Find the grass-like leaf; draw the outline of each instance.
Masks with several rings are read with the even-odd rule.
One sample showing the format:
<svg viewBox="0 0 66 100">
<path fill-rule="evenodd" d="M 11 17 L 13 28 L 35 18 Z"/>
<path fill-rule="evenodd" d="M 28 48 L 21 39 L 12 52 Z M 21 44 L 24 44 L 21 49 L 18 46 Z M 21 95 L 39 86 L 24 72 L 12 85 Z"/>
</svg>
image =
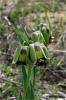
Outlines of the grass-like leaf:
<svg viewBox="0 0 66 100">
<path fill-rule="evenodd" d="M 14 53 L 13 58 L 13 62 L 11 63 L 15 64 L 18 60 L 20 53 L 20 49 L 21 48 L 17 47 Z"/>
</svg>

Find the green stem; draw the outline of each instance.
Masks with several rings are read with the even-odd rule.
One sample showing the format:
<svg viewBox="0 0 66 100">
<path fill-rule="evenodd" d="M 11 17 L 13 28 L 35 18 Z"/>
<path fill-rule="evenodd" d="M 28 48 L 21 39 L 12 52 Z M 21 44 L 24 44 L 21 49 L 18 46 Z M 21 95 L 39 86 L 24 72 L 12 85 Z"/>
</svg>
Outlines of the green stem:
<svg viewBox="0 0 66 100">
<path fill-rule="evenodd" d="M 35 76 L 36 76 L 36 68 L 34 64 L 31 63 L 31 64 L 28 65 L 28 63 L 25 69 L 25 65 L 22 66 L 22 76 L 23 78 L 22 79 L 23 79 L 23 100 L 25 99 L 25 100 L 34 100 L 35 97 L 34 91 L 35 92 L 34 89 L 35 89 L 35 78 L 36 78 Z M 27 70 L 26 70 L 27 69 Z"/>
</svg>

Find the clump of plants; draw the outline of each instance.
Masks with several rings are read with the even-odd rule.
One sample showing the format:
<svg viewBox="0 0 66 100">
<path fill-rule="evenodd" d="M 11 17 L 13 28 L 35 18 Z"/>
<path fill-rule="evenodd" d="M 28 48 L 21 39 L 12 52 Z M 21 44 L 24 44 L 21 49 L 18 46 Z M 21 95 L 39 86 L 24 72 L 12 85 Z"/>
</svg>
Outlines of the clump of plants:
<svg viewBox="0 0 66 100">
<path fill-rule="evenodd" d="M 45 59 L 43 60 L 50 60 L 50 56 L 49 52 L 47 48 L 47 46 L 50 42 L 51 34 L 50 30 L 45 27 L 46 29 L 47 30 L 41 28 L 44 28 L 42 24 L 39 23 L 37 27 L 36 31 L 35 31 L 31 33 L 31 37 L 30 38 L 28 34 L 30 34 L 23 31 L 22 30 L 22 29 L 17 27 L 14 23 L 12 23 L 11 24 L 12 20 L 10 20 L 11 22 L 9 23 L 11 23 L 10 26 L 15 32 L 19 40 L 19 45 L 16 49 L 13 56 L 13 62 L 11 63 L 16 64 L 17 62 L 21 62 L 21 73 L 22 85 L 23 91 L 19 94 L 21 95 L 16 94 L 19 96 L 16 96 L 17 100 L 35 100 L 37 99 L 36 94 L 36 80 L 37 66 L 36 68 L 37 64 L 37 61 L 43 58 Z M 9 19 L 8 20 L 9 22 Z"/>
<path fill-rule="evenodd" d="M 31 40 L 29 38 L 26 34 L 27 33 L 22 32 L 21 30 L 16 27 L 13 26 L 14 29 L 19 39 L 20 45 L 21 46 L 17 47 L 14 54 L 13 63 L 16 63 L 18 61 L 22 62 L 22 79 L 23 89 L 23 93 L 21 97 L 23 100 L 36 100 L 35 88 L 37 87 L 35 87 L 36 81 L 35 82 L 36 75 L 36 71 L 37 73 L 36 69 L 36 65 L 38 58 L 39 60 L 44 57 L 46 60 L 49 60 L 50 58 L 48 50 L 46 46 L 45 47 L 45 43 L 47 45 L 49 42 L 49 33 L 45 32 L 47 33 L 43 32 L 42 34 L 41 30 L 38 30 L 32 33 Z M 46 34 L 47 36 L 47 37 L 45 36 Z M 26 64 L 23 64 L 24 63 Z"/>
</svg>

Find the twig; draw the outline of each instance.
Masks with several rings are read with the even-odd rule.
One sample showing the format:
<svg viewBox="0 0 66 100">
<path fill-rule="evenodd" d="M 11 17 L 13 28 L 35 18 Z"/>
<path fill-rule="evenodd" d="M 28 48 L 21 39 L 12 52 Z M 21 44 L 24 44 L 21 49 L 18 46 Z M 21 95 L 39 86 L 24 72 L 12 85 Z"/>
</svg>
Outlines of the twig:
<svg viewBox="0 0 66 100">
<path fill-rule="evenodd" d="M 11 86 L 10 86 L 1 93 L 3 94 L 8 93 L 6 92 L 12 88 Z"/>
<path fill-rule="evenodd" d="M 60 53 L 66 53 L 66 50 L 49 50 L 50 52 L 57 53 L 55 52 Z"/>
<path fill-rule="evenodd" d="M 60 65 L 64 58 L 64 55 L 60 60 L 57 65 L 58 67 Z"/>
<path fill-rule="evenodd" d="M 7 81 L 5 82 L 9 82 L 16 85 L 16 86 L 21 87 L 22 84 L 19 84 L 19 83 L 15 81 L 11 81 L 4 78 L 1 80 Z"/>
<path fill-rule="evenodd" d="M 16 97 L 9 97 L 8 100 L 12 100 L 16 99 Z"/>
<path fill-rule="evenodd" d="M 6 15 L 5 17 L 4 15 L 4 18 L 10 27 L 11 23 Z"/>
</svg>

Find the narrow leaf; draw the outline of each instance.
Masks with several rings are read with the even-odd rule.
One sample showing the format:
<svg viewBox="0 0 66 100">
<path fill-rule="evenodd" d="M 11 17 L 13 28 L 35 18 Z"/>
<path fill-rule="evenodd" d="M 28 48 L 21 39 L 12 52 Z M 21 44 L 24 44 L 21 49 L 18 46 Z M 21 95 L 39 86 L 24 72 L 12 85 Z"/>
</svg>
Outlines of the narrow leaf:
<svg viewBox="0 0 66 100">
<path fill-rule="evenodd" d="M 20 53 L 20 49 L 21 48 L 17 47 L 14 53 L 13 58 L 13 62 L 11 63 L 15 64 L 18 60 Z"/>
</svg>

